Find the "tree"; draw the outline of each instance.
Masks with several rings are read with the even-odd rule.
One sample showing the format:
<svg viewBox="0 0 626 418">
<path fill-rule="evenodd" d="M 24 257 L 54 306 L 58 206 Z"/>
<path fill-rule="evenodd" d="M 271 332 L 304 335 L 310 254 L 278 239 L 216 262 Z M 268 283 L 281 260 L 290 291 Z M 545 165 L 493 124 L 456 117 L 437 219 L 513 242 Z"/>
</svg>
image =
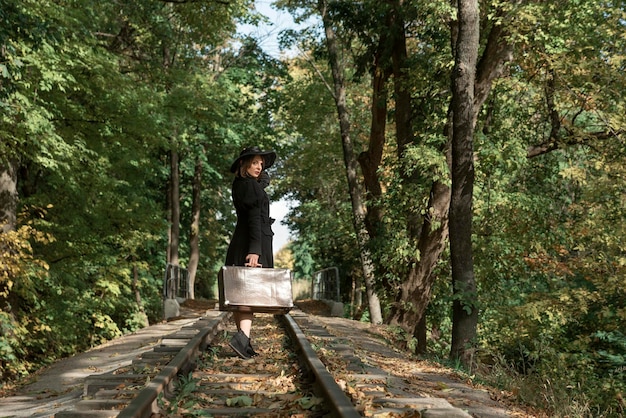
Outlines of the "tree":
<svg viewBox="0 0 626 418">
<path fill-rule="evenodd" d="M 228 6 L 218 2 L 177 4 L 171 14 L 158 2 L 105 3 L 79 0 L 72 2 L 26 2 L 2 4 L 3 16 L 10 16 L 15 28 L 1 26 L 3 66 L 14 78 L 2 80 L 2 98 L 7 107 L 0 122 L 0 160 L 13 162 L 18 199 L 0 209 L 15 216 L 15 233 L 2 234 L 2 244 L 19 238 L 22 250 L 13 254 L 0 284 L 0 318 L 4 332 L 0 344 L 12 360 L 2 378 L 14 377 L 51 360 L 82 350 L 145 324 L 144 309 L 150 321 L 160 320 L 162 274 L 167 250 L 164 208 L 168 165 L 166 161 L 167 139 L 177 128 L 183 141 L 199 131 L 212 149 L 205 172 L 214 182 L 207 207 L 209 229 L 229 228 L 218 212 L 231 208 L 220 177 L 223 161 L 230 158 L 234 142 L 232 136 L 220 135 L 222 110 L 236 101 L 218 101 L 226 89 L 199 82 L 210 72 L 206 52 L 221 44 L 235 26 L 233 16 L 249 11 L 244 1 Z M 174 39 L 178 42 L 170 45 L 179 65 L 166 74 L 163 69 L 163 42 Z M 206 264 L 212 269 L 221 255 L 212 250 L 224 245 L 213 239 L 206 247 Z M 193 157 L 178 161 L 182 173 L 198 159 Z M 191 193 L 181 198 L 181 219 L 186 220 L 186 209 Z M 233 96 L 242 104 L 241 88 L 230 86 Z M 185 97 L 202 98 L 203 102 L 184 101 Z M 46 347 L 50 340 L 58 341 L 54 348 Z M 195 96 L 186 94 L 195 90 L 205 93 Z M 183 157 L 190 155 L 186 147 L 181 147 Z M 213 118 L 191 118 L 212 113 Z M 176 37 L 176 29 L 187 36 Z M 189 185 L 181 181 L 181 191 Z"/>
<path fill-rule="evenodd" d="M 450 216 L 450 246 L 453 290 L 455 295 L 453 306 L 453 322 L 451 352 L 451 357 L 460 358 L 463 364 L 468 365 L 472 362 L 470 345 L 475 337 L 478 318 L 478 310 L 476 304 L 477 294 L 473 268 L 472 245 L 472 204 L 474 180 L 473 151 L 473 137 L 477 114 L 474 105 L 474 91 L 479 41 L 478 0 L 458 0 L 458 33 L 456 37 L 454 50 L 455 66 L 452 75 L 452 154 Z"/>
<path fill-rule="evenodd" d="M 344 70 L 340 64 L 338 46 L 335 40 L 335 33 L 328 12 L 328 3 L 324 0 L 319 0 L 317 6 L 323 22 L 330 64 L 332 71 L 334 86 L 333 96 L 335 100 L 339 122 L 349 192 L 351 197 L 353 216 L 353 222 L 360 251 L 360 256 L 370 315 L 371 322 L 377 324 L 382 322 L 382 316 L 379 298 L 374 287 L 374 267 L 368 247 L 369 236 L 366 229 L 365 222 L 366 217 L 364 208 L 361 188 L 357 176 L 357 163 L 350 135 L 350 124 L 346 102 L 346 90 L 343 74 Z"/>
<path fill-rule="evenodd" d="M 352 220 L 352 208 L 349 194 L 346 189 L 345 170 L 342 145 L 336 138 L 340 137 L 335 104 L 324 83 L 327 73 L 323 71 L 324 78 L 310 71 L 311 64 L 307 56 L 290 61 L 291 80 L 284 86 L 284 109 L 280 114 L 282 124 L 291 130 L 291 140 L 278 162 L 281 168 L 277 171 L 276 192 L 299 204 L 292 207 L 287 217 L 289 227 L 297 238 L 290 245 L 294 255 L 294 274 L 296 278 L 310 278 L 313 272 L 331 266 L 337 266 L 343 277 L 360 277 L 362 273 Z M 343 282 L 347 290 L 352 284 Z"/>
<path fill-rule="evenodd" d="M 192 207 L 191 212 L 192 220 L 189 233 L 190 241 L 190 253 L 188 269 L 189 273 L 189 299 L 195 299 L 195 279 L 200 256 L 199 245 L 200 220 L 201 210 L 202 162 L 199 156 L 197 157 L 192 184 Z"/>
<path fill-rule="evenodd" d="M 432 273 L 445 247 L 448 232 L 447 225 L 450 194 L 447 182 L 441 179 L 426 179 L 431 182 L 429 197 L 425 208 L 421 209 L 416 205 L 413 195 L 424 180 L 413 164 L 411 156 L 416 139 L 414 132 L 413 101 L 411 95 L 410 72 L 407 47 L 406 18 L 411 9 L 404 6 L 402 2 L 393 1 L 389 12 L 391 24 L 390 30 L 392 42 L 391 51 L 396 114 L 396 151 L 400 168 L 398 185 L 399 191 L 403 197 L 406 241 L 410 247 L 417 248 L 417 252 L 410 251 L 403 261 L 405 265 L 402 271 L 406 276 L 402 278 L 392 304 L 386 322 L 392 325 L 397 325 L 418 338 L 419 351 L 425 351 L 425 324 L 423 317 L 431 295 L 431 289 L 435 278 Z M 447 147 L 442 147 L 441 151 L 446 153 Z"/>
<path fill-rule="evenodd" d="M 54 40 L 55 33 L 47 28 L 44 21 L 45 10 L 49 9 L 54 13 L 54 8 L 47 2 L 43 2 L 40 6 L 35 8 L 33 3 L 28 1 L 19 4 L 3 0 L 0 4 L 0 8 L 3 12 L 0 28 L 0 99 L 4 103 L 0 128 L 0 189 L 0 233 L 11 231 L 16 229 L 18 202 L 18 173 L 23 155 L 34 151 L 32 146 L 25 148 L 28 144 L 22 136 L 26 133 L 36 134 L 42 126 L 38 126 L 32 115 L 39 110 L 38 104 L 32 101 L 21 75 L 28 68 L 24 68 L 24 59 L 30 51 L 37 51 L 50 45 Z M 61 77 L 57 80 L 65 80 Z"/>
<path fill-rule="evenodd" d="M 607 369 L 616 370 L 614 361 L 623 356 L 614 321 L 605 322 L 599 312 L 618 312 L 621 292 L 612 287 L 623 274 L 614 262 L 621 258 L 611 248 L 615 240 L 607 237 L 621 237 L 624 218 L 615 199 L 615 187 L 608 187 L 605 181 L 616 174 L 614 163 L 623 159 L 623 101 L 616 92 L 624 86 L 623 63 L 615 54 L 625 41 L 615 34 L 623 30 L 622 4 L 564 2 L 559 5 L 527 2 L 518 7 L 516 25 L 508 25 L 509 39 L 515 42 L 515 61 L 507 76 L 497 83 L 478 131 L 476 217 L 476 265 L 481 291 L 481 347 L 491 347 L 528 375 L 528 380 L 539 378 L 550 381 L 558 399 L 551 406 L 561 410 L 574 401 L 594 404 L 594 411 L 620 411 L 618 394 L 624 388 Z M 586 388 L 565 394 L 564 387 L 583 380 Z M 529 385 L 527 393 L 538 392 L 537 402 L 545 392 Z M 611 217 L 610 226 L 603 226 L 604 215 Z M 590 254 L 603 254 L 592 262 Z M 610 352 L 612 360 L 601 357 Z"/>
<path fill-rule="evenodd" d="M 369 104 L 370 112 L 369 148 L 361 153 L 359 159 L 369 194 L 367 199 L 360 198 L 361 202 L 368 202 L 367 210 L 362 216 L 367 232 L 368 243 L 378 246 L 376 250 L 385 263 L 377 263 L 375 271 L 380 274 L 379 283 L 395 300 L 386 319 L 390 323 L 401 326 L 412 334 L 427 304 L 433 279 L 432 271 L 444 247 L 447 234 L 446 222 L 449 197 L 448 187 L 441 183 L 435 183 L 433 199 L 426 210 L 422 210 L 416 203 L 416 189 L 420 187 L 423 180 L 415 169 L 405 162 L 414 141 L 412 121 L 414 120 L 410 81 L 411 77 L 408 66 L 404 15 L 410 15 L 413 9 L 396 2 L 387 3 L 367 2 L 353 6 L 338 2 L 329 2 L 325 28 L 341 27 L 344 33 L 344 51 L 358 50 L 365 45 L 363 54 L 353 57 L 354 61 L 371 71 L 372 100 Z M 394 100 L 393 110 L 396 144 L 396 160 L 400 181 L 393 178 L 379 179 L 380 166 L 385 146 L 385 121 L 387 113 L 387 98 L 385 81 L 393 74 Z M 383 201 L 378 191 L 383 189 L 382 183 L 387 190 L 398 185 L 397 193 L 388 193 L 392 210 L 387 213 L 387 218 L 397 218 L 403 232 L 382 234 L 389 221 L 381 222 L 383 215 L 381 210 Z M 396 236 L 404 236 L 399 257 L 389 256 L 384 251 L 394 251 L 398 247 Z M 359 38 L 353 45 L 349 42 L 355 35 Z M 415 257 L 415 247 L 419 248 L 419 255 Z M 333 39 L 338 39 L 333 29 Z"/>
</svg>

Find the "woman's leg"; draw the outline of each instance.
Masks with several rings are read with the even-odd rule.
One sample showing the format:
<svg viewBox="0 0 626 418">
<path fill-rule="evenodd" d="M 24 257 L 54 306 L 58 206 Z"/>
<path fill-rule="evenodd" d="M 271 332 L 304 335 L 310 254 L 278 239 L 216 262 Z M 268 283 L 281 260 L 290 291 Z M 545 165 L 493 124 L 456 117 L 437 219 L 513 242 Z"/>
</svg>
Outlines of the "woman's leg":
<svg viewBox="0 0 626 418">
<path fill-rule="evenodd" d="M 253 314 L 251 313 L 234 312 L 233 318 L 237 326 L 238 332 L 234 335 L 229 344 L 232 349 L 242 358 L 246 359 L 256 355 L 250 344 L 250 334 L 253 316 Z"/>
<path fill-rule="evenodd" d="M 237 329 L 241 331 L 248 337 L 250 337 L 251 328 L 253 317 L 253 313 L 239 312 L 234 312 L 234 320 L 237 326 Z"/>
</svg>

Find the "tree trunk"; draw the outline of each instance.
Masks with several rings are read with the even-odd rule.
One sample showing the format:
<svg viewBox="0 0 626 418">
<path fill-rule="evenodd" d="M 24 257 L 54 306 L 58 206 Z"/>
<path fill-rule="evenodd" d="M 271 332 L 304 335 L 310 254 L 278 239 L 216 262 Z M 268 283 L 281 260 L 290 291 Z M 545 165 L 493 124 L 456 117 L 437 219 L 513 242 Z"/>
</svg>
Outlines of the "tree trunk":
<svg viewBox="0 0 626 418">
<path fill-rule="evenodd" d="M 427 354 L 427 326 L 426 315 L 423 314 L 420 320 L 415 329 L 413 336 L 417 341 L 417 345 L 415 349 L 416 354 Z"/>
<path fill-rule="evenodd" d="M 188 268 L 189 280 L 189 299 L 195 299 L 194 289 L 195 285 L 195 278 L 199 261 L 199 232 L 200 222 L 201 200 L 202 172 L 202 160 L 198 157 L 196 161 L 192 187 L 193 188 L 192 205 L 192 221 L 190 229 L 190 255 Z"/>
<path fill-rule="evenodd" d="M 478 5 L 476 0 L 459 0 L 459 8 L 458 21 L 451 26 L 451 37 L 455 60 L 455 70 L 453 76 L 453 99 L 451 104 L 453 124 L 452 131 L 454 159 L 458 160 L 451 169 L 455 197 L 450 210 L 454 207 L 454 227 L 451 219 L 451 252 L 454 292 L 460 299 L 455 300 L 453 308 L 453 333 L 450 357 L 461 359 L 464 364 L 469 365 L 471 353 L 466 344 L 476 335 L 477 312 L 464 296 L 466 292 L 475 295 L 476 289 L 473 267 L 471 240 L 471 212 L 473 181 L 473 136 L 479 111 L 490 93 L 493 81 L 501 76 L 506 62 L 513 59 L 512 46 L 507 40 L 508 33 L 502 23 L 507 20 L 502 10 L 496 10 L 481 58 L 477 64 L 473 54 L 477 55 L 479 35 L 479 24 Z M 467 96 L 470 88 L 472 97 Z M 465 131 L 457 134 L 458 129 Z"/>
<path fill-rule="evenodd" d="M 346 101 L 346 90 L 343 75 L 343 68 L 338 55 L 338 49 L 331 20 L 327 13 L 327 0 L 318 0 L 318 7 L 324 26 L 326 41 L 334 83 L 334 97 L 339 119 L 344 159 L 353 213 L 353 222 L 360 251 L 360 257 L 368 301 L 371 322 L 377 324 L 382 322 L 382 315 L 379 298 L 374 288 L 374 273 L 373 262 L 368 247 L 369 237 L 365 225 L 365 211 L 363 205 L 362 193 L 357 178 L 357 170 L 358 164 L 355 157 L 350 135 L 350 124 Z"/>
<path fill-rule="evenodd" d="M 14 231 L 16 227 L 17 218 L 16 214 L 18 198 L 17 189 L 17 164 L 13 161 L 4 161 L 0 167 L 0 232 L 5 232 Z"/>
<path fill-rule="evenodd" d="M 412 143 L 414 138 L 411 117 L 412 113 L 411 98 L 410 92 L 407 87 L 411 85 L 408 79 L 407 54 L 405 24 L 401 9 L 402 0 L 390 0 L 391 7 L 390 16 L 390 29 L 392 40 L 392 68 L 394 84 L 395 110 L 396 137 L 397 145 L 397 155 L 399 160 L 403 159 L 407 146 Z M 401 176 L 404 181 L 408 180 L 402 169 Z"/>
<path fill-rule="evenodd" d="M 430 216 L 424 218 L 418 245 L 420 257 L 419 261 L 415 262 L 409 271 L 408 277 L 403 282 L 398 291 L 394 302 L 391 306 L 390 313 L 386 319 L 386 323 L 400 327 L 412 335 L 416 332 L 415 326 L 420 322 L 430 300 L 431 289 L 435 279 L 432 272 L 445 247 L 448 234 L 448 213 L 450 198 L 450 188 L 443 183 L 437 181 L 432 185 L 427 211 Z"/>
<path fill-rule="evenodd" d="M 371 239 L 377 237 L 382 216 L 379 203 L 382 193 L 378 172 L 382 159 L 386 138 L 386 124 L 388 112 L 387 104 L 388 94 L 386 85 L 391 73 L 385 63 L 381 61 L 382 49 L 386 47 L 386 39 L 383 35 L 379 43 L 377 54 L 375 58 L 372 80 L 371 124 L 368 150 L 364 151 L 359 155 L 358 159 L 363 175 L 366 192 L 367 211 L 365 219 L 365 225 Z"/>
<path fill-rule="evenodd" d="M 171 184 L 170 196 L 171 206 L 170 239 L 169 248 L 169 258 L 168 262 L 173 265 L 178 266 L 179 264 L 179 250 L 180 228 L 180 179 L 178 153 L 174 150 L 172 150 L 170 156 Z"/>
<path fill-rule="evenodd" d="M 142 323 L 142 327 L 146 327 L 150 325 L 142 300 L 139 285 L 139 274 L 138 270 L 136 257 L 133 256 L 133 289 L 139 313 L 141 315 Z"/>
<path fill-rule="evenodd" d="M 464 365 L 470 365 L 472 354 L 471 344 L 476 335 L 478 316 L 476 286 L 473 268 L 472 245 L 472 203 L 474 176 L 473 153 L 473 138 L 476 116 L 474 104 L 474 92 L 479 41 L 479 20 L 477 0 L 458 0 L 458 34 L 455 50 L 455 65 L 452 75 L 452 115 L 453 121 L 452 144 L 452 167 L 451 174 L 452 180 L 450 210 L 450 241 L 452 280 L 454 294 L 452 340 L 450 356 L 461 360 Z"/>
<path fill-rule="evenodd" d="M 445 248 L 448 231 L 447 222 L 450 194 L 449 189 L 444 183 L 435 182 L 432 186 L 428 205 L 426 209 L 428 216 L 422 217 L 417 210 L 409 215 L 407 221 L 407 234 L 412 242 L 416 242 L 420 257 L 411 261 L 406 278 L 398 290 L 386 322 L 401 327 L 411 335 L 421 332 L 418 328 L 430 299 L 431 289 L 435 279 L 431 273 Z M 392 0 L 390 27 L 392 31 L 393 43 L 392 62 L 394 86 L 397 149 L 399 161 L 403 158 L 407 147 L 413 142 L 413 129 L 411 120 L 412 110 L 410 93 L 405 87 L 410 84 L 408 79 L 406 38 L 404 21 L 402 17 L 400 0 Z M 408 189 L 417 178 L 407 175 L 403 169 L 400 174 L 403 186 Z M 427 349 L 423 345 L 422 350 Z"/>
</svg>

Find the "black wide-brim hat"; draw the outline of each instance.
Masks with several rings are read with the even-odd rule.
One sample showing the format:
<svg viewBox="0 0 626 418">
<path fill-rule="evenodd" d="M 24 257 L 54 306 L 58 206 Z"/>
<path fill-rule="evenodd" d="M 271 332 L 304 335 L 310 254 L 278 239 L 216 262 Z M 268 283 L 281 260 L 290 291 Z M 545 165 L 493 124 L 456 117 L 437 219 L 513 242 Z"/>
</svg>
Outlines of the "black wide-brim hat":
<svg viewBox="0 0 626 418">
<path fill-rule="evenodd" d="M 272 166 L 276 159 L 276 152 L 272 150 L 263 151 L 257 146 L 252 146 L 243 149 L 240 154 L 235 161 L 231 164 L 230 171 L 235 174 L 239 166 L 241 160 L 247 157 L 258 155 L 262 156 L 265 162 L 264 169 L 268 169 Z"/>
</svg>

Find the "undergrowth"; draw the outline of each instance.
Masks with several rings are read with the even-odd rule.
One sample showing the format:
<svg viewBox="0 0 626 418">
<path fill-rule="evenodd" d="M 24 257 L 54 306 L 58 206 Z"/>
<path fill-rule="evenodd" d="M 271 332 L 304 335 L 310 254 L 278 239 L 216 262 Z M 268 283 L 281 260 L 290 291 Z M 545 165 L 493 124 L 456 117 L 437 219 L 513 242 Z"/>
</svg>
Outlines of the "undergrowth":
<svg viewBox="0 0 626 418">
<path fill-rule="evenodd" d="M 614 418 L 623 417 L 626 412 L 626 404 L 623 397 L 626 371 L 618 367 L 611 373 L 601 376 L 585 367 L 576 364 L 575 359 L 564 356 L 557 356 L 553 358 L 544 358 L 531 364 L 520 364 L 500 354 L 476 353 L 473 363 L 469 369 L 458 360 L 449 358 L 444 345 L 431 344 L 431 351 L 421 358 L 435 362 L 445 367 L 453 369 L 465 378 L 479 384 L 484 384 L 507 392 L 520 405 L 539 411 L 537 415 L 558 418 Z M 387 338 L 394 346 L 413 353 L 417 345 L 416 339 L 398 327 L 388 327 Z"/>
</svg>

